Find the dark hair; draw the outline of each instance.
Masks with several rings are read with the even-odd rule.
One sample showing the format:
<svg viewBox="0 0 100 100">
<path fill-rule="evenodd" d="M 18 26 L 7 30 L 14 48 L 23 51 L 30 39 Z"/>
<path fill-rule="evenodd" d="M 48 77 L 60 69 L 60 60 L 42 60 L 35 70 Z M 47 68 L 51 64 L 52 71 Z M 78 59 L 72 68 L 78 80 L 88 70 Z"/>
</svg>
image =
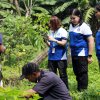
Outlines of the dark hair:
<svg viewBox="0 0 100 100">
<path fill-rule="evenodd" d="M 96 10 L 100 12 L 100 1 L 95 7 Z"/>
<path fill-rule="evenodd" d="M 74 15 L 79 17 L 80 19 L 79 24 L 80 22 L 80 26 L 83 22 L 82 17 L 82 12 L 81 14 L 80 10 L 76 9 L 72 9 L 74 10 L 71 10 L 70 15 Z M 73 24 L 73 23 L 72 22 L 72 24 Z"/>
<path fill-rule="evenodd" d="M 22 67 L 22 75 L 26 75 L 25 76 L 33 74 L 33 72 L 39 72 L 40 70 L 39 71 L 39 66 L 36 64 L 31 62 L 26 64 Z"/>
<path fill-rule="evenodd" d="M 55 31 L 60 28 L 61 24 L 61 23 L 60 19 L 56 16 L 52 16 L 50 19 L 49 25 L 50 23 L 50 28 L 53 27 L 51 28 Z"/>
<path fill-rule="evenodd" d="M 40 71 L 39 66 L 35 63 L 30 62 L 30 63 L 25 64 L 22 68 L 22 74 L 19 79 L 20 80 L 24 79 L 26 76 L 31 75 L 35 72 L 39 72 Z"/>
</svg>

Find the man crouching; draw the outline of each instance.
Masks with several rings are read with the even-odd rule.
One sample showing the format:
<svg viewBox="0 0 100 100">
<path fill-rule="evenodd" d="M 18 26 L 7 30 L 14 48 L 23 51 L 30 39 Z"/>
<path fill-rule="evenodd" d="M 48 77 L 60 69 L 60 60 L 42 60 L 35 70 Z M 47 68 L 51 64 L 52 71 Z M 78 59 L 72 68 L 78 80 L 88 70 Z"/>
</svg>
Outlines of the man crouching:
<svg viewBox="0 0 100 100">
<path fill-rule="evenodd" d="M 43 98 L 40 100 L 72 100 L 71 96 L 69 94 L 68 89 L 67 89 L 65 84 L 64 83 L 55 73 L 42 70 L 40 70 L 37 64 L 33 63 L 28 63 L 22 67 L 22 76 L 21 74 L 20 79 L 23 79 L 24 78 L 31 82 L 35 82 L 36 84 L 33 88 L 26 91 L 24 92 L 28 93 L 24 95 L 25 98 L 29 98 L 33 96 L 36 92 L 37 93 Z"/>
</svg>

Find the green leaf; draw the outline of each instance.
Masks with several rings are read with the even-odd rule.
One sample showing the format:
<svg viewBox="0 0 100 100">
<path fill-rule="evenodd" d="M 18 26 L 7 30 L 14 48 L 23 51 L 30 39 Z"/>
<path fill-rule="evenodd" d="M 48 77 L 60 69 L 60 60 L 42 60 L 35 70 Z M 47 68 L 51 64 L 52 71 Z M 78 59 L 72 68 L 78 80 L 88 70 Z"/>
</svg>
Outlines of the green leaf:
<svg viewBox="0 0 100 100">
<path fill-rule="evenodd" d="M 69 24 L 70 21 L 70 17 L 69 16 L 67 17 L 66 18 L 62 20 L 62 24 Z"/>
<path fill-rule="evenodd" d="M 57 14 L 64 11 L 64 10 L 74 2 L 70 1 L 69 2 L 65 2 L 64 4 L 60 6 L 55 9 L 54 14 Z"/>
<path fill-rule="evenodd" d="M 93 9 L 92 7 L 88 9 L 84 14 L 84 21 L 88 23 L 92 17 L 92 16 L 94 13 L 94 7 Z"/>
<path fill-rule="evenodd" d="M 34 7 L 32 8 L 34 12 L 35 9 L 35 11 L 39 11 L 45 14 L 49 14 L 49 13 L 45 8 L 41 7 Z"/>
<path fill-rule="evenodd" d="M 45 0 L 45 2 L 41 2 L 42 5 L 55 5 L 57 2 L 57 0 Z"/>
</svg>

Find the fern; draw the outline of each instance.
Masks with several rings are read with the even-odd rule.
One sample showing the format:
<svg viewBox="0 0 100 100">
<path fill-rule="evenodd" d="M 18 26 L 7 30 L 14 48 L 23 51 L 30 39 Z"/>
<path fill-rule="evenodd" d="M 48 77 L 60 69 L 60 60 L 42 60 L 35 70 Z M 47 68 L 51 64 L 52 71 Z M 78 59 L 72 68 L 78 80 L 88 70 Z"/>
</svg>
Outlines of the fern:
<svg viewBox="0 0 100 100">
<path fill-rule="evenodd" d="M 71 1 L 69 2 L 67 2 L 60 6 L 56 9 L 55 8 L 54 14 L 59 14 L 57 13 L 62 12 L 69 6 L 74 2 Z"/>
<path fill-rule="evenodd" d="M 89 22 L 92 17 L 92 16 L 94 13 L 94 7 L 93 9 L 92 7 L 88 9 L 84 14 L 84 20 L 85 22 Z"/>
<path fill-rule="evenodd" d="M 44 13 L 45 14 L 49 14 L 49 13 L 45 8 L 39 7 L 33 7 L 33 11 L 39 11 Z"/>
<path fill-rule="evenodd" d="M 66 18 L 62 20 L 62 24 L 69 24 L 70 20 L 70 17 L 66 17 Z"/>
<path fill-rule="evenodd" d="M 81 9 L 86 8 L 89 6 L 89 0 L 83 0 L 79 2 L 79 6 Z M 84 5 L 85 5 L 85 6 L 84 7 Z"/>
<path fill-rule="evenodd" d="M 12 4 L 5 2 L 0 2 L 0 8 L 4 8 L 8 9 L 11 8 L 16 9 Z"/>
<path fill-rule="evenodd" d="M 9 11 L 2 10 L 1 12 L 0 10 L 0 15 L 4 17 L 6 17 L 12 13 L 13 12 Z"/>
<path fill-rule="evenodd" d="M 57 0 L 45 0 L 45 2 L 41 2 L 42 5 L 55 5 L 57 2 Z"/>
<path fill-rule="evenodd" d="M 21 90 L 19 90 L 16 88 L 11 89 L 11 87 L 5 88 L 1 88 L 0 86 L 0 100 L 25 100 L 25 98 L 23 97 L 26 93 L 27 95 L 27 93 Z M 37 99 L 41 98 L 38 94 L 34 94 L 33 97 L 35 98 L 31 99 L 31 100 L 35 99 L 33 100 L 39 100 Z"/>
</svg>

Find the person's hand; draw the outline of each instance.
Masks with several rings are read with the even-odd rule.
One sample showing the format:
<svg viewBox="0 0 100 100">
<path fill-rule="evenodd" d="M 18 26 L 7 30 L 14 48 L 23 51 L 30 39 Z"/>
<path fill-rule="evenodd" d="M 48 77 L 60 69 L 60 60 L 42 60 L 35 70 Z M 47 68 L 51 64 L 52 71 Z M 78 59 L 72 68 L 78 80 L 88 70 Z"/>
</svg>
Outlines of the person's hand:
<svg viewBox="0 0 100 100">
<path fill-rule="evenodd" d="M 3 45 L 0 45 L 0 52 L 4 52 L 6 49 L 7 48 Z"/>
<path fill-rule="evenodd" d="M 23 97 L 27 98 L 31 98 L 33 94 L 29 91 L 31 90 L 26 90 L 28 91 L 24 91 L 22 95 Z"/>
<path fill-rule="evenodd" d="M 90 65 L 93 61 L 93 58 L 92 57 L 88 57 L 88 62 Z"/>
<path fill-rule="evenodd" d="M 32 89 L 30 89 L 25 91 L 21 94 L 21 97 L 26 98 L 33 98 L 33 95 L 37 92 Z"/>
</svg>

